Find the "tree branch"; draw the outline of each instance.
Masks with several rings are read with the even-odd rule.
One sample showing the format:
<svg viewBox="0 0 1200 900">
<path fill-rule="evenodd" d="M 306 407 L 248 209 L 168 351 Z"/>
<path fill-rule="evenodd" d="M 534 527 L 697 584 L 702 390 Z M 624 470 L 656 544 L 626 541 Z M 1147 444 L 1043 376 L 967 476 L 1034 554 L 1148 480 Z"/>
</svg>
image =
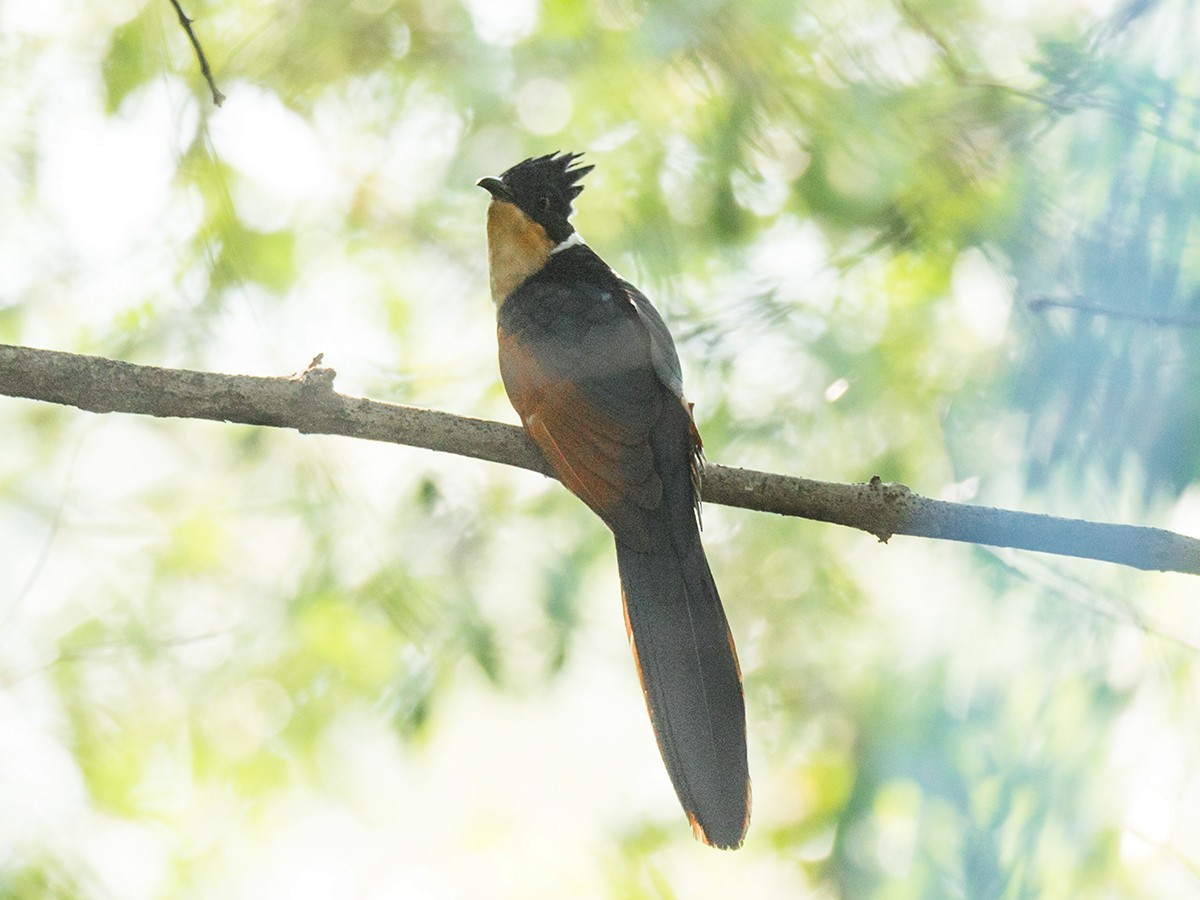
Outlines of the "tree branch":
<svg viewBox="0 0 1200 900">
<path fill-rule="evenodd" d="M 305 434 L 332 434 L 389 442 L 458 454 L 549 474 L 537 449 L 519 427 L 339 394 L 333 390 L 334 370 L 322 367 L 319 355 L 302 374 L 286 377 L 258 377 L 150 367 L 96 357 L 0 344 L 0 394 L 72 406 L 95 413 L 117 412 L 221 421 L 293 429 Z M 706 502 L 818 520 L 863 530 L 886 542 L 894 535 L 909 535 L 1009 547 L 1107 561 L 1143 569 L 1200 574 L 1200 540 L 1155 528 L 1099 523 L 940 501 L 916 495 L 903 485 L 882 483 L 877 477 L 865 484 L 839 484 L 710 464 L 706 467 L 702 495 Z"/>
</svg>

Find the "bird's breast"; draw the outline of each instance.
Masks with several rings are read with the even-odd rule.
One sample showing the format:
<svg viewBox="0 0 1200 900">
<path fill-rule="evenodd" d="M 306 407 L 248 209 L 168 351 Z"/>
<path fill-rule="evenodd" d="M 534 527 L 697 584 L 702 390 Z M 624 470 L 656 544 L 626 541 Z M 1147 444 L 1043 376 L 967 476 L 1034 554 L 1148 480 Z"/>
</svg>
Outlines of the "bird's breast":
<svg viewBox="0 0 1200 900">
<path fill-rule="evenodd" d="M 509 294 L 546 264 L 555 245 L 541 225 L 534 221 L 515 205 L 504 200 L 494 199 L 489 206 L 487 221 L 490 285 L 493 301 L 497 307 L 501 306 Z"/>
</svg>

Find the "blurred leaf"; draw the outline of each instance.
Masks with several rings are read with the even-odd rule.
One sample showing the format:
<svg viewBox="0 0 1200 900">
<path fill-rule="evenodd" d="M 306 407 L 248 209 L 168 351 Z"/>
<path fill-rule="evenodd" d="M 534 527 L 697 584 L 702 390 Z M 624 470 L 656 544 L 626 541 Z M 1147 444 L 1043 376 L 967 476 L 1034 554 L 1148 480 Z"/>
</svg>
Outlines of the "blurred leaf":
<svg viewBox="0 0 1200 900">
<path fill-rule="evenodd" d="M 130 20 L 114 29 L 102 66 L 105 91 L 106 112 L 111 115 L 117 111 L 125 97 L 162 71 L 161 57 L 164 22 L 163 10 L 158 3 L 143 3 L 140 12 Z"/>
</svg>

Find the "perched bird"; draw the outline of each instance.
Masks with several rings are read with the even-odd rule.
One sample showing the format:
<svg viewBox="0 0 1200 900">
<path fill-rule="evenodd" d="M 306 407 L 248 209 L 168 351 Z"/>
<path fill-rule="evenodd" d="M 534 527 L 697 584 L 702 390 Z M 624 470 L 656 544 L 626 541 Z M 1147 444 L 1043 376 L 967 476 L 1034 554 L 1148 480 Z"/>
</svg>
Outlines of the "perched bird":
<svg viewBox="0 0 1200 900">
<path fill-rule="evenodd" d="M 614 533 L 627 628 L 654 731 L 670 778 L 698 839 L 721 849 L 741 846 L 749 822 L 750 790 L 746 751 L 744 702 L 735 646 L 700 539 L 698 515 L 701 442 L 682 388 L 681 368 L 671 335 L 656 309 L 638 289 L 621 278 L 582 240 L 569 221 L 581 178 L 594 167 L 574 165 L 580 154 L 553 154 L 524 160 L 498 176 L 477 181 L 491 196 L 487 225 L 491 293 L 497 310 L 500 372 L 510 401 L 556 477 L 598 515 Z"/>
</svg>

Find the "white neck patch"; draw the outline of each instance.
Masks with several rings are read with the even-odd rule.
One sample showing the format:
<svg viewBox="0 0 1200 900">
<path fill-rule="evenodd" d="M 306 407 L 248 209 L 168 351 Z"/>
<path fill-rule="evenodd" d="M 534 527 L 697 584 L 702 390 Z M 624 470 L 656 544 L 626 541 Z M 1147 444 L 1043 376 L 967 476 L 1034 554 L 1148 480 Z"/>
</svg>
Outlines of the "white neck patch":
<svg viewBox="0 0 1200 900">
<path fill-rule="evenodd" d="M 578 231 L 573 231 L 571 235 L 550 250 L 550 254 L 552 255 L 575 246 L 585 244 Z"/>
</svg>

